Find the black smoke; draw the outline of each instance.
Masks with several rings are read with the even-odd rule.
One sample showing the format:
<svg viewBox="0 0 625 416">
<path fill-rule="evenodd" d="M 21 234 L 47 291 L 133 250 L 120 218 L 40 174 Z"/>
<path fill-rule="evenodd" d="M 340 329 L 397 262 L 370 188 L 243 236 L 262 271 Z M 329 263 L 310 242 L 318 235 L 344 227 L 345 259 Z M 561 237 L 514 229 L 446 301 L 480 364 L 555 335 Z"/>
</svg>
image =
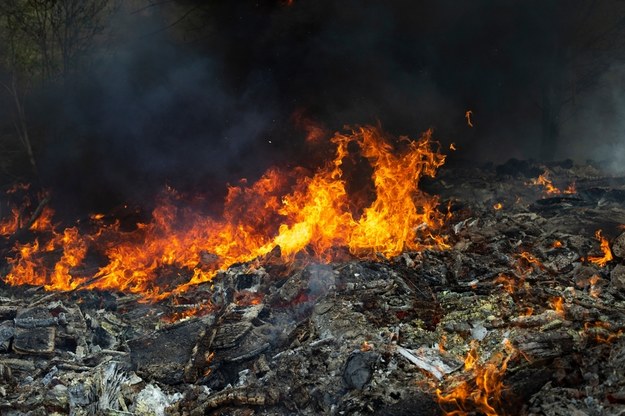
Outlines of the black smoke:
<svg viewBox="0 0 625 416">
<path fill-rule="evenodd" d="M 558 106 L 559 135 L 550 139 L 557 153 L 544 155 L 543 120 L 546 91 L 556 84 L 556 98 L 564 101 L 575 84 L 572 61 L 592 65 L 591 49 L 599 44 L 593 36 L 600 35 L 610 19 L 586 8 L 586 2 L 574 2 L 578 11 L 565 1 L 519 1 L 317 0 L 273 1 L 203 1 L 179 0 L 146 7 L 122 8 L 111 22 L 115 40 L 93 49 L 91 64 L 66 84 L 34 94 L 30 115 L 41 138 L 37 148 L 41 182 L 82 209 L 102 209 L 126 202 L 146 202 L 166 184 L 221 199 L 225 184 L 246 176 L 253 179 L 273 164 L 292 165 L 312 163 L 302 132 L 294 126 L 292 114 L 299 112 L 322 123 L 329 131 L 360 123 L 380 123 L 386 131 L 415 137 L 431 126 L 444 146 L 454 142 L 460 150 L 452 157 L 470 160 L 503 162 L 509 158 L 603 157 L 620 144 L 622 96 L 612 94 L 610 103 L 605 101 L 605 85 L 614 85 L 621 63 L 618 44 L 596 61 L 594 77 L 575 94 L 575 106 Z M 611 140 L 601 147 L 601 154 L 583 151 L 600 114 L 611 113 L 600 122 L 610 125 Z M 619 14 L 618 2 L 608 2 L 608 13 Z M 465 111 L 472 110 L 474 127 L 467 126 Z"/>
</svg>

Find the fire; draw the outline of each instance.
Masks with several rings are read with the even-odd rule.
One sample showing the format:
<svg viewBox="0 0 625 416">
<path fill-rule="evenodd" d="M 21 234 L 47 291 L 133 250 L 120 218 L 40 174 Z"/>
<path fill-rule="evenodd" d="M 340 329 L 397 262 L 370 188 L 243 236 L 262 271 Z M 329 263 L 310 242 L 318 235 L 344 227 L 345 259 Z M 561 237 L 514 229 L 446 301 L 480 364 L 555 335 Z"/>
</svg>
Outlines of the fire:
<svg viewBox="0 0 625 416">
<path fill-rule="evenodd" d="M 563 247 L 563 243 L 561 241 L 557 240 L 555 240 L 552 244 L 552 248 L 561 248 Z"/>
<path fill-rule="evenodd" d="M 497 210 L 501 210 L 503 208 L 503 204 L 499 202 L 498 202 L 493 205 L 493 209 Z"/>
<path fill-rule="evenodd" d="M 75 227 L 54 234 L 46 243 L 42 236 L 33 243 L 16 247 L 15 257 L 8 259 L 12 269 L 5 279 L 10 284 L 44 285 L 47 290 L 70 290 L 78 287 L 108 289 L 144 294 L 145 298 L 155 300 L 186 290 L 189 285 L 210 280 L 217 272 L 235 263 L 249 261 L 279 249 L 283 261 L 290 261 L 303 252 L 319 261 L 330 261 L 347 252 L 354 256 L 370 258 L 380 255 L 391 257 L 407 250 L 448 247 L 444 238 L 436 234 L 446 218 L 438 209 L 438 199 L 419 190 L 419 181 L 424 176 L 433 176 L 446 159 L 432 142 L 432 131 L 428 131 L 416 142 L 402 136 L 394 147 L 378 127 L 357 127 L 348 134 L 337 133 L 329 140 L 335 147 L 335 157 L 312 174 L 300 167 L 290 170 L 269 169 L 259 180 L 250 185 L 244 180 L 238 185 L 229 187 L 221 219 L 191 211 L 182 203 L 185 199 L 170 188 L 153 212 L 151 222 L 137 224 L 136 231 L 122 232 L 117 224 L 97 223 L 102 227 L 92 234 L 81 235 Z M 357 156 L 366 159 L 372 169 L 371 184 L 376 193 L 367 201 L 352 201 L 348 188 L 349 177 L 343 170 L 344 161 Z M 104 255 L 108 260 L 89 281 L 75 271 L 84 260 L 88 248 Z M 52 229 L 52 211 L 44 210 L 32 228 L 36 230 Z M 172 281 L 165 272 L 172 267 L 183 270 L 187 276 L 178 275 L 178 281 Z M 56 254 L 57 260 L 52 268 L 44 262 L 45 253 Z M 96 221 L 105 218 L 97 214 L 91 218 Z"/>
<path fill-rule="evenodd" d="M 594 341 L 598 343 L 608 344 L 612 343 L 622 337 L 623 333 L 623 329 L 619 329 L 614 332 L 612 326 L 609 322 L 597 321 L 593 323 L 587 322 L 584 324 L 584 328 L 586 335 Z"/>
<path fill-rule="evenodd" d="M 524 262 L 529 268 L 521 272 L 524 274 L 531 273 L 534 269 L 535 266 L 539 269 L 544 269 L 544 265 L 535 256 L 528 252 L 523 252 L 519 254 L 519 260 L 523 260 Z"/>
<path fill-rule="evenodd" d="M 574 182 L 570 184 L 563 190 L 562 190 L 555 186 L 551 179 L 549 177 L 549 173 L 546 169 L 542 174 L 526 183 L 526 185 L 537 186 L 543 187 L 544 193 L 549 196 L 554 196 L 564 194 L 573 194 L 577 193 L 576 186 Z"/>
<path fill-rule="evenodd" d="M 8 216 L 0 220 L 0 236 L 5 236 L 3 237 L 9 236 L 15 233 L 20 227 L 20 212 L 16 207 L 12 207 L 10 216 Z"/>
<path fill-rule="evenodd" d="M 515 351 L 509 341 L 505 340 L 504 345 L 505 355 L 502 351 L 495 354 L 485 363 L 480 363 L 476 344 L 473 344 L 465 360 L 464 371 L 472 373 L 472 380 L 464 380 L 457 384 L 448 392 L 444 392 L 440 389 L 436 390 L 438 401 L 445 416 L 465 416 L 476 413 L 492 416 L 497 416 L 503 414 L 502 394 L 506 390 L 502 379 L 506 372 L 508 363 Z"/>
<path fill-rule="evenodd" d="M 515 293 L 516 289 L 516 285 L 514 279 L 510 277 L 500 273 L 494 281 L 494 283 L 499 284 L 500 284 L 507 293 L 511 294 Z"/>
<path fill-rule="evenodd" d="M 87 248 L 86 242 L 81 238 L 77 228 L 72 227 L 59 234 L 55 233 L 52 239 L 40 248 L 39 240 L 21 245 L 17 244 L 18 257 L 7 259 L 12 268 L 5 278 L 5 282 L 14 285 L 20 284 L 43 285 L 46 290 L 73 290 L 85 279 L 72 276 L 72 268 L 76 267 L 82 263 L 86 254 Z M 60 258 L 55 264 L 51 272 L 45 264 L 41 253 L 53 253 L 60 250 L 62 251 Z"/>
<path fill-rule="evenodd" d="M 602 267 L 605 267 L 607 263 L 613 260 L 613 255 L 610 248 L 609 242 L 602 235 L 602 230 L 596 230 L 595 235 L 596 239 L 600 241 L 600 246 L 602 253 L 603 251 L 603 256 L 589 256 L 587 260 Z"/>
<path fill-rule="evenodd" d="M 565 312 L 564 305 L 564 301 L 562 297 L 555 297 L 549 301 L 550 306 L 553 310 L 557 312 L 558 315 L 563 316 L 564 316 Z"/>
<path fill-rule="evenodd" d="M 472 110 L 467 110 L 465 113 L 465 117 L 467 121 L 467 125 L 470 127 L 473 127 L 472 118 L 472 114 L 473 114 Z"/>
</svg>

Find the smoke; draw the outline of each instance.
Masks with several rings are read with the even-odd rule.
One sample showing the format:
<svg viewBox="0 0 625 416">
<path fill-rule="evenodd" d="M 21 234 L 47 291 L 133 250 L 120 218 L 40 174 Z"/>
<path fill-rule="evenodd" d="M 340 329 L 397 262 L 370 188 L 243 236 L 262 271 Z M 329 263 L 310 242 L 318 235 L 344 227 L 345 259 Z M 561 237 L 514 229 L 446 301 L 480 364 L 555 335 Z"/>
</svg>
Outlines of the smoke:
<svg viewBox="0 0 625 416">
<path fill-rule="evenodd" d="M 568 114 L 568 118 L 564 123 L 563 134 L 564 142 L 568 145 L 562 147 L 559 153 L 566 157 L 581 161 L 588 160 L 599 162 L 601 167 L 614 174 L 625 174 L 625 65 L 617 64 L 611 66 L 599 79 L 596 87 L 577 97 L 578 102 L 574 103 Z"/>
<path fill-rule="evenodd" d="M 140 14 L 123 7 L 110 24 L 113 41 L 94 50 L 94 65 L 63 88 L 39 94 L 31 112 L 37 118 L 46 141 L 38 147 L 43 182 L 77 209 L 103 209 L 126 202 L 144 205 L 166 184 L 221 200 L 225 184 L 243 177 L 254 179 L 272 164 L 313 164 L 313 159 L 305 141 L 306 132 L 297 130 L 292 115 L 300 112 L 324 125 L 326 132 L 340 130 L 345 125 L 379 123 L 392 134 L 416 137 L 431 126 L 444 147 L 454 141 L 459 149 L 451 158 L 501 162 L 511 158 L 541 158 L 541 94 L 552 73 L 567 75 L 567 67 L 553 60 L 554 43 L 562 36 L 565 19 L 559 15 L 566 2 L 454 1 L 425 2 L 409 0 L 376 1 L 372 0 L 297 0 L 287 7 L 282 1 L 232 2 L 181 0 L 143 9 Z M 612 158 L 611 165 L 618 166 L 623 125 L 617 113 L 623 97 L 612 89 L 592 88 L 581 95 L 574 118 L 563 122 L 557 158 Z M 611 86 L 620 70 L 617 64 L 604 77 Z M 465 111 L 472 110 L 474 127 L 467 126 Z M 592 139 L 600 138 L 602 145 L 591 145 Z"/>
<path fill-rule="evenodd" d="M 226 182 L 265 169 L 258 160 L 265 157 L 271 162 L 271 147 L 264 138 L 275 112 L 270 97 L 262 102 L 255 96 L 257 87 L 253 82 L 247 83 L 237 95 L 228 90 L 220 62 L 210 56 L 200 54 L 170 38 L 167 32 L 157 30 L 162 24 L 157 15 L 129 17 L 128 10 L 121 10 L 111 25 L 123 34 L 120 43 L 96 50 L 91 59 L 94 64 L 62 87 L 40 93 L 33 104 L 33 112 L 45 130 L 46 141 L 41 147 L 39 158 L 41 174 L 45 186 L 52 188 L 58 200 L 67 205 L 77 204 L 76 210 L 106 209 L 122 203 L 148 205 L 165 185 L 218 197 Z"/>
</svg>

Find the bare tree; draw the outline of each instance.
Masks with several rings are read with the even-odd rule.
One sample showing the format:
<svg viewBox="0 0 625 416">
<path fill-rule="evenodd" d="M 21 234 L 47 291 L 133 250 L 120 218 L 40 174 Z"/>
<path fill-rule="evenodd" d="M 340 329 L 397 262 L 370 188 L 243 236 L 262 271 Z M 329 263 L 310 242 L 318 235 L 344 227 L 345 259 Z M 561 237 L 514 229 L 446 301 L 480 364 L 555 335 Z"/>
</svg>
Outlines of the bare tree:
<svg viewBox="0 0 625 416">
<path fill-rule="evenodd" d="M 0 81 L 10 97 L 13 108 L 13 122 L 16 133 L 27 155 L 34 172 L 37 170 L 31 137 L 29 133 L 24 98 L 31 91 L 38 86 L 57 82 L 66 83 L 75 72 L 79 71 L 90 50 L 99 41 L 98 37 L 104 32 L 106 20 L 110 17 L 119 4 L 118 0 L 3 0 L 0 4 L 0 39 L 4 39 L 5 45 L 0 51 L 1 64 L 4 68 L 5 79 Z"/>
</svg>

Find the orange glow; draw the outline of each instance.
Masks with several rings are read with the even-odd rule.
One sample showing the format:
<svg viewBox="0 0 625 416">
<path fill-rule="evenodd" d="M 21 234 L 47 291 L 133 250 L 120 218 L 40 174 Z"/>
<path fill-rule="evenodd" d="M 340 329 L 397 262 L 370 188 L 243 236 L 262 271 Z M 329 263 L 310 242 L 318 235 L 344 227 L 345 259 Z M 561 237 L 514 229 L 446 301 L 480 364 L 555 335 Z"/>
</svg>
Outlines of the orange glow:
<svg viewBox="0 0 625 416">
<path fill-rule="evenodd" d="M 549 179 L 547 170 L 538 177 L 531 180 L 528 184 L 536 186 L 543 186 L 545 194 L 550 195 L 557 195 L 561 193 L 559 189 L 553 185 L 553 182 Z"/>
<path fill-rule="evenodd" d="M 472 378 L 453 385 L 449 392 L 444 392 L 440 389 L 436 390 L 438 402 L 445 416 L 466 416 L 477 413 L 489 416 L 497 416 L 502 414 L 502 394 L 505 390 L 503 379 L 510 359 L 515 351 L 509 342 L 505 342 L 504 346 L 506 353 L 501 352 L 494 354 L 485 364 L 480 364 L 476 345 L 474 343 L 465 360 L 465 372 L 472 372 Z"/>
<path fill-rule="evenodd" d="M 534 256 L 531 253 L 527 252 L 523 252 L 519 255 L 519 259 L 522 259 L 529 267 L 529 269 L 525 270 L 525 273 L 529 273 L 529 272 L 533 271 L 533 268 L 536 267 L 540 269 L 544 269 L 544 267 L 542 263 Z"/>
<path fill-rule="evenodd" d="M 71 276 L 72 268 L 80 265 L 86 255 L 87 245 L 80 235 L 76 227 L 65 229 L 63 233 L 54 233 L 54 237 L 41 248 L 37 238 L 33 243 L 17 244 L 18 257 L 6 259 L 12 267 L 5 279 L 6 283 L 14 285 L 20 284 L 43 285 L 46 290 L 73 290 L 85 279 Z M 62 250 L 60 258 L 54 265 L 52 271 L 45 265 L 41 253 L 51 253 Z"/>
<path fill-rule="evenodd" d="M 445 347 L 447 340 L 447 339 L 446 335 L 443 334 L 438 344 L 438 348 L 440 352 L 446 352 Z"/>
<path fill-rule="evenodd" d="M 546 169 L 538 178 L 531 179 L 526 185 L 537 186 L 543 187 L 543 191 L 545 195 L 552 196 L 564 194 L 573 194 L 577 193 L 576 186 L 574 182 L 568 185 L 566 189 L 563 191 L 554 185 L 552 181 L 549 177 L 549 173 Z"/>
<path fill-rule="evenodd" d="M 549 301 L 549 304 L 552 309 L 557 312 L 559 316 L 564 316 L 565 312 L 564 305 L 564 301 L 562 297 L 555 297 Z"/>
<path fill-rule="evenodd" d="M 365 340 L 366 341 L 363 341 L 360 347 L 360 351 L 363 352 L 365 352 L 370 351 L 374 349 L 374 345 L 371 343 Z"/>
<path fill-rule="evenodd" d="M 15 233 L 19 229 L 20 225 L 20 212 L 16 207 L 12 207 L 10 216 L 0 219 L 0 236 L 9 236 Z"/>
<path fill-rule="evenodd" d="M 292 261 L 299 252 L 319 261 L 331 261 L 346 253 L 363 258 L 373 258 L 380 255 L 393 257 L 406 250 L 449 247 L 444 237 L 436 234 L 446 217 L 438 209 L 438 199 L 419 190 L 419 181 L 424 176 L 433 176 L 446 159 L 432 142 L 432 131 L 428 131 L 415 141 L 401 136 L 394 147 L 384 133 L 376 127 L 358 127 L 348 134 L 335 134 L 330 141 L 335 147 L 335 157 L 313 174 L 301 167 L 288 170 L 270 169 L 251 186 L 245 181 L 229 187 L 221 218 L 209 217 L 181 206 L 181 196 L 169 188 L 153 212 L 150 222 L 137 224 L 135 231 L 120 231 L 118 224 L 104 224 L 94 234 L 81 236 L 74 227 L 56 234 L 48 241 L 42 240 L 16 247 L 14 258 L 7 259 L 12 268 L 5 280 L 11 284 L 45 285 L 46 289 L 66 290 L 78 287 L 116 290 L 142 294 L 146 299 L 157 300 L 186 290 L 190 285 L 208 281 L 219 271 L 235 263 L 249 261 L 278 249 L 283 261 Z M 372 168 L 371 185 L 375 192 L 369 201 L 352 201 L 346 185 L 349 179 L 342 169 L 345 160 L 353 157 L 356 151 Z M 89 283 L 76 271 L 85 257 L 87 246 L 109 259 Z M 45 209 L 36 224 L 36 229 L 52 229 L 52 212 Z M 173 267 L 179 269 L 178 281 L 173 282 L 163 270 Z M 58 252 L 56 263 L 51 267 L 41 254 Z M 97 213 L 92 219 L 101 219 Z"/>
<path fill-rule="evenodd" d="M 54 227 L 52 221 L 54 213 L 52 209 L 48 207 L 44 207 L 40 215 L 33 223 L 30 228 L 31 230 L 40 232 L 47 231 L 51 231 Z"/>
<path fill-rule="evenodd" d="M 576 186 L 575 182 L 573 182 L 562 192 L 565 194 L 575 194 L 577 193 Z"/>
<path fill-rule="evenodd" d="M 473 127 L 472 120 L 472 116 L 473 112 L 471 110 L 467 110 L 465 114 L 465 117 L 467 121 L 467 125 L 470 127 Z"/>
<path fill-rule="evenodd" d="M 501 210 L 503 208 L 503 204 L 499 202 L 493 205 L 493 209 L 497 210 Z"/>
<path fill-rule="evenodd" d="M 209 302 L 205 304 L 193 305 L 186 308 L 180 311 L 177 311 L 170 315 L 167 316 L 162 320 L 169 323 L 173 323 L 184 319 L 196 316 L 203 316 L 209 313 L 215 309 Z"/>
<path fill-rule="evenodd" d="M 584 324 L 584 328 L 588 336 L 594 341 L 598 343 L 610 344 L 619 339 L 623 334 L 623 329 L 619 329 L 616 331 L 612 331 L 612 325 L 608 322 L 601 321 L 597 321 L 593 323 L 587 322 Z"/>
<path fill-rule="evenodd" d="M 500 273 L 494 281 L 496 283 L 502 285 L 504 289 L 507 293 L 512 294 L 516 291 L 516 285 L 514 279 L 510 277 Z"/>
<path fill-rule="evenodd" d="M 559 248 L 563 247 L 563 243 L 561 241 L 557 240 L 552 243 L 552 248 Z"/>
<path fill-rule="evenodd" d="M 595 237 L 600 241 L 600 247 L 603 254 L 602 256 L 589 256 L 587 260 L 602 267 L 605 267 L 607 263 L 613 260 L 613 256 L 610 247 L 609 242 L 601 235 L 601 230 L 597 230 L 595 233 Z"/>
<path fill-rule="evenodd" d="M 453 143 L 451 143 L 449 147 L 450 150 L 455 151 L 457 150 L 457 148 L 455 144 Z"/>
</svg>

